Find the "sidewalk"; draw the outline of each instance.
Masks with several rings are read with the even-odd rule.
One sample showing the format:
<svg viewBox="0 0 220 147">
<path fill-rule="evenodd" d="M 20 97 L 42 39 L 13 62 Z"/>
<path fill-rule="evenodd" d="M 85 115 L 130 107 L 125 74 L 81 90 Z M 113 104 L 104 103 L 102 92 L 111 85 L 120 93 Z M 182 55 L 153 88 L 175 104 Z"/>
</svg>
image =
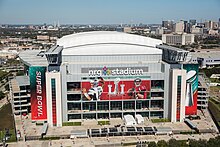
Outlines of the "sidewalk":
<svg viewBox="0 0 220 147">
<path fill-rule="evenodd" d="M 113 137 L 109 137 L 109 139 L 105 138 L 105 137 L 85 138 L 78 138 L 73 141 L 74 140 L 67 139 L 53 140 L 37 141 L 39 140 L 33 141 L 28 141 L 26 142 L 22 141 L 15 143 L 9 143 L 8 147 L 33 147 L 31 146 L 38 147 L 68 147 L 72 146 L 77 147 L 93 147 L 96 145 L 103 146 L 126 143 L 133 143 L 143 141 L 149 142 L 154 141 L 164 140 L 167 141 L 173 138 L 177 140 L 181 140 L 196 139 L 194 140 L 204 139 L 208 140 L 217 136 L 218 135 L 206 134 L 196 134 L 192 135 L 177 135 L 169 136 L 165 135 L 159 136 L 153 135 L 133 136 L 127 136 L 121 137 L 117 136 Z"/>
</svg>

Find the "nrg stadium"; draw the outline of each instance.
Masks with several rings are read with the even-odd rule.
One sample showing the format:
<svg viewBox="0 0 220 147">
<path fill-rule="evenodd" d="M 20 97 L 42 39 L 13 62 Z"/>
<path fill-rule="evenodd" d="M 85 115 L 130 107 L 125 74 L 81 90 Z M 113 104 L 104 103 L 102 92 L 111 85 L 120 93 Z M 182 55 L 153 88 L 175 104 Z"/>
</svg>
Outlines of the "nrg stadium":
<svg viewBox="0 0 220 147">
<path fill-rule="evenodd" d="M 181 49 L 163 45 L 161 40 L 135 35 L 118 32 L 102 31 L 95 31 L 93 32 L 85 32 L 65 36 L 58 40 L 55 46 L 46 51 L 33 50 L 21 52 L 19 56 L 21 60 L 25 65 L 26 72 L 30 79 L 31 103 L 31 112 L 32 120 L 39 121 L 47 121 L 50 126 L 62 126 L 63 122 L 73 121 L 75 119 L 97 119 L 122 118 L 129 113 L 134 116 L 138 114 L 148 118 L 167 118 L 174 122 L 182 122 L 186 115 L 196 115 L 197 111 L 198 68 L 197 64 L 193 63 L 187 51 Z"/>
</svg>

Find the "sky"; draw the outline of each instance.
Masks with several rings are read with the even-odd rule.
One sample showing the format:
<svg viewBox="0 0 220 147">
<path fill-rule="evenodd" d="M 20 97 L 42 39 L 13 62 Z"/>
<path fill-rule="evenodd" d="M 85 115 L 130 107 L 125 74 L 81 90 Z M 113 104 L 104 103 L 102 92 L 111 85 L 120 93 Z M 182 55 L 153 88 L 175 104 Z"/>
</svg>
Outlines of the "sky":
<svg viewBox="0 0 220 147">
<path fill-rule="evenodd" d="M 217 21 L 220 17 L 220 0 L 0 0 L 0 24 L 44 24 L 42 23 L 52 24 L 59 21 L 60 24 L 122 24 L 132 24 L 145 23 L 143 24 L 161 23 L 162 20 L 172 20 L 176 21 L 183 20 L 195 19 L 200 22 L 207 20 L 212 20 Z"/>
</svg>

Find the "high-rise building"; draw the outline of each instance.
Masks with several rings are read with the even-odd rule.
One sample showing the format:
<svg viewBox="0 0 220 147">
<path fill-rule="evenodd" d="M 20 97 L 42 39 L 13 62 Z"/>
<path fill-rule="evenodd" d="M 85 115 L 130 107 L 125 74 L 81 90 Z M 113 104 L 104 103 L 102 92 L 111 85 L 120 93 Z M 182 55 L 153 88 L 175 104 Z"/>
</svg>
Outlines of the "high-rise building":
<svg viewBox="0 0 220 147">
<path fill-rule="evenodd" d="M 208 21 L 207 21 L 205 23 L 204 22 L 205 28 L 214 30 L 218 29 L 218 22 Z"/>
<path fill-rule="evenodd" d="M 189 23 L 192 25 L 196 25 L 196 20 L 195 19 L 191 19 L 190 21 L 189 19 Z"/>
<path fill-rule="evenodd" d="M 183 21 L 184 23 L 184 32 L 187 33 L 188 31 L 188 23 L 189 25 L 188 21 Z"/>
<path fill-rule="evenodd" d="M 184 21 L 179 21 L 181 22 L 177 22 L 175 25 L 175 29 L 174 27 L 175 33 L 180 34 L 182 34 L 184 31 Z"/>
<path fill-rule="evenodd" d="M 220 19 L 219 17 L 218 23 L 219 29 L 220 27 Z"/>
<path fill-rule="evenodd" d="M 168 20 L 166 21 L 162 21 L 162 27 L 169 29 L 169 30 L 173 30 L 173 26 L 174 22 L 172 20 Z"/>
<path fill-rule="evenodd" d="M 212 29 L 213 23 L 212 21 L 207 21 L 205 22 L 204 23 L 204 27 L 210 29 Z"/>
<path fill-rule="evenodd" d="M 187 29 L 186 33 L 192 33 L 193 27 L 193 25 L 195 29 L 196 24 L 197 24 L 195 19 L 191 19 L 190 19 L 188 24 L 187 22 Z"/>
<path fill-rule="evenodd" d="M 191 33 L 192 28 L 192 24 L 188 23 L 186 23 L 184 27 L 185 28 L 184 31 L 186 33 Z"/>
<path fill-rule="evenodd" d="M 213 30 L 217 30 L 219 26 L 218 22 L 213 22 L 212 27 Z"/>
</svg>

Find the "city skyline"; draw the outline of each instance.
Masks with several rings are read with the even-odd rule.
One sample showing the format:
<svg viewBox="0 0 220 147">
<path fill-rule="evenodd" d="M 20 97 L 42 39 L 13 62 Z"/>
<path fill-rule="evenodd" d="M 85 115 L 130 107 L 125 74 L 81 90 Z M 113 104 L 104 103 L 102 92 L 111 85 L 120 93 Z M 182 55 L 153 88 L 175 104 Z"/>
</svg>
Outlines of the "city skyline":
<svg viewBox="0 0 220 147">
<path fill-rule="evenodd" d="M 121 24 L 119 23 L 128 24 L 134 24 L 143 23 L 148 24 L 157 23 L 161 23 L 162 20 L 172 20 L 176 21 L 183 20 L 195 19 L 199 22 L 207 20 L 211 20 L 218 21 L 220 12 L 219 5 L 220 7 L 220 1 L 217 0 L 203 1 L 196 0 L 192 1 L 188 0 L 182 1 L 167 0 L 169 1 L 156 0 L 144 1 L 146 0 L 130 1 L 121 0 L 119 1 L 113 0 L 109 1 L 97 0 L 88 1 L 84 0 L 76 0 L 72 1 L 68 0 L 62 1 L 53 0 L 45 1 L 40 0 L 36 1 L 32 1 L 24 0 L 20 1 L 12 0 L 0 0 L 0 16 L 1 24 L 39 24 L 46 23 L 53 24 L 55 21 L 61 24 Z"/>
</svg>

